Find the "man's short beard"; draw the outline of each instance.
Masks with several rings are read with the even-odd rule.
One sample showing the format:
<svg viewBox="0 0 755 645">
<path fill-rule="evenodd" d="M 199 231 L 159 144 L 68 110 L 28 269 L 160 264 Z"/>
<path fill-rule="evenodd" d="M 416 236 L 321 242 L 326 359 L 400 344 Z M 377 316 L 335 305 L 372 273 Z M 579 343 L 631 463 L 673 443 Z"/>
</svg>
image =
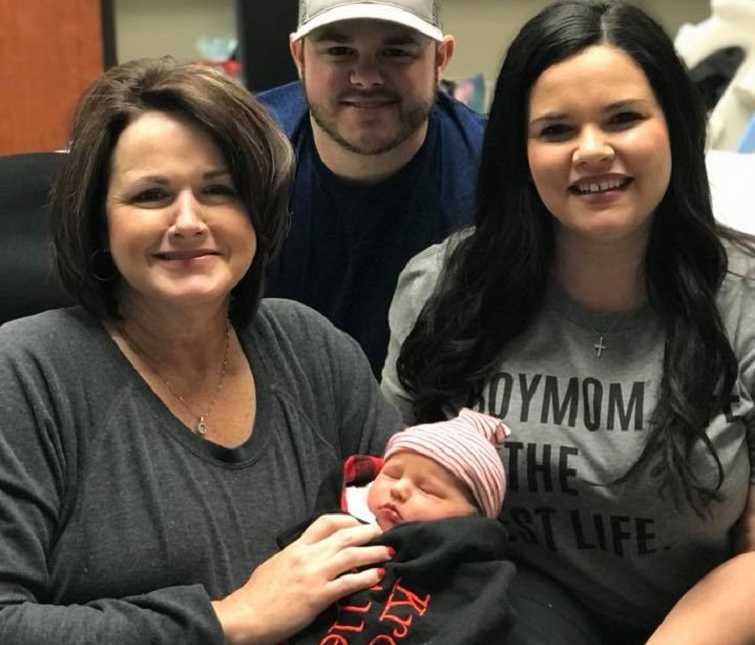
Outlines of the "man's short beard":
<svg viewBox="0 0 755 645">
<path fill-rule="evenodd" d="M 394 137 L 378 146 L 362 146 L 351 142 L 340 135 L 335 124 L 327 121 L 316 107 L 310 103 L 310 112 L 313 119 L 324 132 L 339 145 L 350 152 L 367 156 L 376 156 L 390 151 L 398 147 L 407 140 L 428 120 L 430 112 L 435 100 L 431 100 L 416 107 L 408 113 L 400 113 L 399 130 Z"/>
<path fill-rule="evenodd" d="M 400 112 L 399 130 L 395 137 L 379 146 L 367 147 L 350 142 L 340 135 L 335 122 L 328 120 L 319 108 L 310 101 L 309 95 L 306 84 L 306 75 L 304 61 L 302 53 L 302 86 L 313 120 L 330 138 L 347 151 L 357 154 L 368 156 L 376 156 L 390 151 L 401 145 L 420 129 L 427 121 L 435 102 L 438 84 L 438 74 L 436 68 L 434 76 L 433 85 L 434 90 L 430 99 L 417 105 L 408 113 Z M 401 108 L 401 101 L 399 101 L 399 111 Z"/>
</svg>

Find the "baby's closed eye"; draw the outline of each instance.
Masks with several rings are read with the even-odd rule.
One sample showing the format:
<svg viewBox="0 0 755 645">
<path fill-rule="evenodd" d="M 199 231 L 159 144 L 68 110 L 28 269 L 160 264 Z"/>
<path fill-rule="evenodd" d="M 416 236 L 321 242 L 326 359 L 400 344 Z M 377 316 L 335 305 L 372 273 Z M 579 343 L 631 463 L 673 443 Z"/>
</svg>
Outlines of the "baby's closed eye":
<svg viewBox="0 0 755 645">
<path fill-rule="evenodd" d="M 437 486 L 431 483 L 423 483 L 418 486 L 420 491 L 427 495 L 440 498 L 445 498 L 445 492 L 442 487 Z"/>
</svg>

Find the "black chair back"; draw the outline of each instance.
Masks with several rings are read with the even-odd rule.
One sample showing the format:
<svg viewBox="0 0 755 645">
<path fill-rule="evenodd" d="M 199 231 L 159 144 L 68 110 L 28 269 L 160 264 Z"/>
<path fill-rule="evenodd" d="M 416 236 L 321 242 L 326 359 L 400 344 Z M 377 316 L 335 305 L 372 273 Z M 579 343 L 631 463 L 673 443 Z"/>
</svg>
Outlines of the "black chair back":
<svg viewBox="0 0 755 645">
<path fill-rule="evenodd" d="M 49 193 L 53 179 L 66 153 L 31 153 L 0 157 L 0 324 L 9 320 L 46 310 L 72 304 L 72 300 L 63 290 L 56 278 L 50 262 L 48 222 L 49 216 L 48 209 Z"/>
</svg>

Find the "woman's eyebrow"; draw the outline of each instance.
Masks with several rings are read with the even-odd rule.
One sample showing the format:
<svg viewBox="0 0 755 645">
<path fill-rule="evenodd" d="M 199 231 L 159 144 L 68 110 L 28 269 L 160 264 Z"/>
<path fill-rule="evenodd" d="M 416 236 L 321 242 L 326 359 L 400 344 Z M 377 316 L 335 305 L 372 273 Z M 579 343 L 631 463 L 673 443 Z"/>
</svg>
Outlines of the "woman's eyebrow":
<svg viewBox="0 0 755 645">
<path fill-rule="evenodd" d="M 639 98 L 628 98 L 617 101 L 611 103 L 604 107 L 602 111 L 607 112 L 612 111 L 623 108 L 647 104 L 649 102 L 645 99 Z"/>
<path fill-rule="evenodd" d="M 221 176 L 230 175 L 230 171 L 226 168 L 221 167 L 221 168 L 211 170 L 204 173 L 203 176 L 205 179 L 209 179 L 214 178 Z"/>
<path fill-rule="evenodd" d="M 548 112 L 530 121 L 530 124 L 536 124 L 540 122 L 548 122 L 557 121 L 565 119 L 568 115 L 562 112 Z"/>
</svg>

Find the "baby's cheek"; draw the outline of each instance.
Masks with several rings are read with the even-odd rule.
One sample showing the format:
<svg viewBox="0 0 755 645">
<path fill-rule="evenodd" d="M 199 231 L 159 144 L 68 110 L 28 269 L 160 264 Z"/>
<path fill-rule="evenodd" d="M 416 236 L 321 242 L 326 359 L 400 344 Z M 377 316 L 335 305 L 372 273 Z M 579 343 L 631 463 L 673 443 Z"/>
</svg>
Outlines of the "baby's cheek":
<svg viewBox="0 0 755 645">
<path fill-rule="evenodd" d="M 373 482 L 373 483 L 369 488 L 367 492 L 367 497 L 366 501 L 368 509 L 374 514 L 379 505 L 379 501 L 381 496 L 380 486 L 377 482 Z"/>
</svg>

